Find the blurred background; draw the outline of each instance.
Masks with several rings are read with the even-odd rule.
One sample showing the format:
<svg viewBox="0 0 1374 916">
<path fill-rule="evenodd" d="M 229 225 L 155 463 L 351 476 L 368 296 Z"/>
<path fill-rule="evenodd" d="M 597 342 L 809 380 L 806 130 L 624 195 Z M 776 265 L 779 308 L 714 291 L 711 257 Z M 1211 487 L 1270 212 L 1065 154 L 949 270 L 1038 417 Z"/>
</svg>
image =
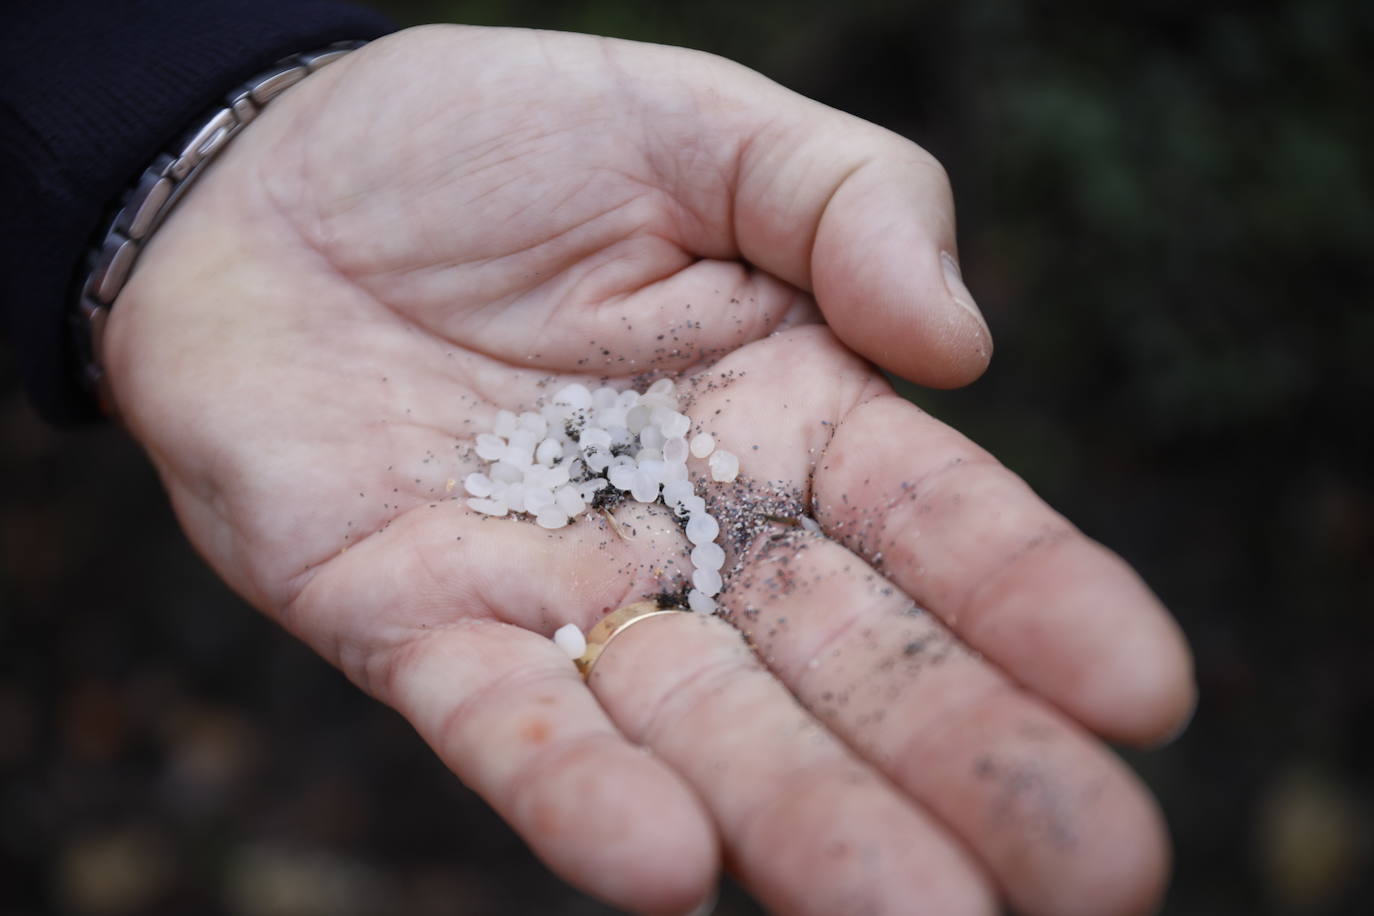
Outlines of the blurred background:
<svg viewBox="0 0 1374 916">
<path fill-rule="evenodd" d="M 1178 616 L 1196 649 L 1202 702 L 1188 735 L 1163 751 L 1127 755 L 1164 803 L 1178 853 L 1166 914 L 1365 914 L 1374 909 L 1374 393 L 1374 64 L 1374 4 L 1358 0 L 1057 2 L 725 2 L 653 5 L 628 0 L 375 3 L 404 23 L 441 20 L 576 30 L 707 49 L 742 61 L 792 88 L 881 123 L 925 145 L 949 167 L 958 202 L 963 269 L 998 338 L 991 372 L 968 391 L 909 395 L 981 441 L 1083 528 L 1134 563 Z M 609 914 L 547 875 L 499 821 L 442 769 L 402 722 L 229 595 L 182 540 L 147 461 L 116 430 L 52 431 L 34 419 L 4 353 L 0 360 L 0 914 L 495 914 Z M 741 891 L 728 888 L 721 914 L 758 913 Z"/>
</svg>

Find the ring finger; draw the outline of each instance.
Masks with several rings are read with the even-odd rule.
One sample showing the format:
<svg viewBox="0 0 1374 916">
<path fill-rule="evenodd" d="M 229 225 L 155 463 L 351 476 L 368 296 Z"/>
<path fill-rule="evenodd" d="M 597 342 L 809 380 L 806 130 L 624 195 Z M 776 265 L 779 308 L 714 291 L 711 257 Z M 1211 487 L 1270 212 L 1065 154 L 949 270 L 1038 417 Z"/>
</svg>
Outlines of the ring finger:
<svg viewBox="0 0 1374 916">
<path fill-rule="evenodd" d="M 730 862 L 766 907 L 790 914 L 887 913 L 960 915 L 996 912 L 995 894 L 960 844 L 798 704 L 731 627 L 717 619 L 692 613 L 657 616 L 624 631 L 593 669 L 588 683 L 625 736 L 652 749 L 694 788 L 716 821 Z"/>
</svg>

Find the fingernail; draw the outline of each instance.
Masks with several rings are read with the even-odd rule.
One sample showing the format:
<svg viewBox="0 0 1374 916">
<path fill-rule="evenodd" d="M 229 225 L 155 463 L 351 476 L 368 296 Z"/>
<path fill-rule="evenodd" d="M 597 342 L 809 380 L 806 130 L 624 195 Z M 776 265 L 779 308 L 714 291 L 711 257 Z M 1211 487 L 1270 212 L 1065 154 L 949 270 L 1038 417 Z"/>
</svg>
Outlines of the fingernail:
<svg viewBox="0 0 1374 916">
<path fill-rule="evenodd" d="M 688 912 L 683 916 L 712 916 L 718 903 L 719 893 L 719 889 L 716 888 L 708 895 L 702 903 Z"/>
<path fill-rule="evenodd" d="M 984 317 L 962 279 L 961 271 L 957 261 L 949 252 L 941 251 L 940 258 L 947 290 L 953 300 L 973 316 L 979 323 L 990 338 L 990 330 Z"/>
<path fill-rule="evenodd" d="M 1183 736 L 1190 726 L 1197 712 L 1198 698 L 1194 692 L 1193 704 L 1182 720 L 1173 730 L 1158 741 L 1148 745 L 1145 749 L 1151 751 L 1163 749 L 1173 744 Z"/>
</svg>

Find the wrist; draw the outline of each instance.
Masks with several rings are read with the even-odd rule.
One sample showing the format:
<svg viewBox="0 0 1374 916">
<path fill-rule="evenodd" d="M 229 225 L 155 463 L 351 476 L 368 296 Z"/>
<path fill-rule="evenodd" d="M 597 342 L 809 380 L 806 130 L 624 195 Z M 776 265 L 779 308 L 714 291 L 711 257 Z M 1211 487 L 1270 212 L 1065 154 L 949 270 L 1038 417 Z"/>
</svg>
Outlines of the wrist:
<svg viewBox="0 0 1374 916">
<path fill-rule="evenodd" d="M 170 213 L 206 169 L 242 130 L 252 123 L 261 111 L 289 88 L 336 61 L 366 42 L 348 41 L 284 58 L 271 68 L 247 80 L 223 97 L 221 105 L 199 120 L 143 171 L 135 185 L 124 195 L 118 210 L 87 259 L 87 270 L 70 320 L 73 348 L 79 362 L 80 380 L 108 417 L 118 416 L 106 362 L 105 339 L 110 315 L 143 252 Z"/>
</svg>

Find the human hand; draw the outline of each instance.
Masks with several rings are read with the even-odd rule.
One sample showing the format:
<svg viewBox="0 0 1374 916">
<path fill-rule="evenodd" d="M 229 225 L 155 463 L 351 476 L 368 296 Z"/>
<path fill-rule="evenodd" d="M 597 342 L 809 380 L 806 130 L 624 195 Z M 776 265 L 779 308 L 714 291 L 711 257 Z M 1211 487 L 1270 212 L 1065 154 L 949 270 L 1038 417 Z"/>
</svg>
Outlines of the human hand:
<svg viewBox="0 0 1374 916">
<path fill-rule="evenodd" d="M 1192 703 L 1188 655 L 1174 624 L 1124 563 L 1080 535 L 974 444 L 895 396 L 866 358 L 924 384 L 960 385 L 983 371 L 991 341 L 960 283 L 945 278 L 954 248 L 952 207 L 942 170 L 923 152 L 893 134 L 800 98 L 735 65 L 693 52 L 568 35 L 433 26 L 372 43 L 287 92 L 235 141 L 154 238 L 109 319 L 104 354 L 121 417 L 155 462 L 189 537 L 230 585 L 407 718 L 457 775 L 490 802 L 559 875 L 613 904 L 651 914 L 684 912 L 708 895 L 722 856 L 765 905 L 784 913 L 985 913 L 1002 897 L 1026 914 L 1135 913 L 1154 905 L 1167 871 L 1167 848 L 1155 807 L 1128 771 L 1092 736 L 1147 743 L 1176 730 Z M 620 508 L 626 538 L 593 516 L 558 531 L 474 514 L 448 485 L 477 465 L 467 446 L 501 408 L 526 408 L 572 379 L 629 385 L 644 373 L 678 375 L 695 421 L 743 459 L 740 482 L 702 485 L 728 536 L 725 616 L 757 646 L 751 653 L 727 621 L 687 614 L 653 618 L 619 636 L 586 686 L 547 635 L 569 620 L 586 629 L 608 610 L 674 584 L 686 570 L 685 542 L 662 508 Z M 811 510 L 826 537 L 776 522 Z"/>
</svg>

